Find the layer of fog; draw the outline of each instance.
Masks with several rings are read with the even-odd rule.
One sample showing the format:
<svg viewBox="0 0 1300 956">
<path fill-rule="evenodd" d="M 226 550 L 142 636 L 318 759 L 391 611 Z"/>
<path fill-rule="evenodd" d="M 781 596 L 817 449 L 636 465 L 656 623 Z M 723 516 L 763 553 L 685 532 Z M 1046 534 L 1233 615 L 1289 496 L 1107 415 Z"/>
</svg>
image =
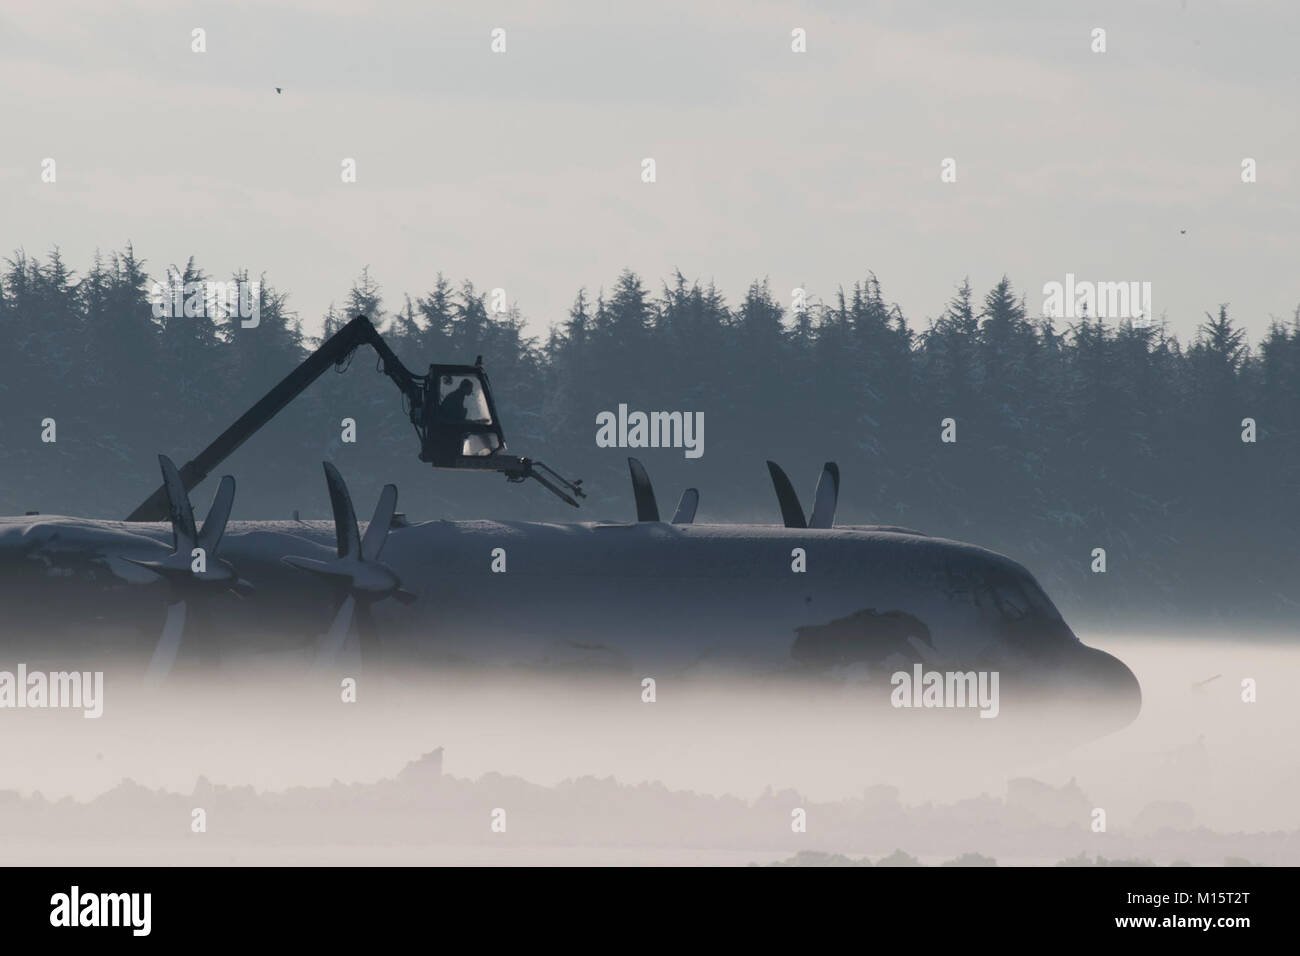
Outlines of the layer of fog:
<svg viewBox="0 0 1300 956">
<path fill-rule="evenodd" d="M 438 746 L 445 747 L 444 773 L 465 779 L 496 771 L 546 785 L 581 776 L 614 776 L 621 782 L 660 781 L 669 788 L 753 799 L 770 786 L 822 802 L 859 796 L 871 785 L 892 784 L 905 807 L 1007 793 L 1008 780 L 1028 776 L 1057 787 L 1073 779 L 1091 802 L 1107 811 L 1110 827 L 1124 827 L 1153 801 L 1172 801 L 1193 808 L 1195 824 L 1223 833 L 1300 829 L 1300 699 L 1293 692 L 1300 674 L 1300 650 L 1283 640 L 1187 640 L 1085 635 L 1085 641 L 1121 657 L 1141 680 L 1144 701 L 1139 719 L 1118 732 L 1083 742 L 1026 741 L 1006 734 L 998 721 L 972 718 L 957 728 L 922 710 L 883 721 L 858 707 L 847 692 L 659 679 L 654 703 L 643 703 L 640 679 L 602 675 L 564 679 L 496 675 L 388 678 L 381 685 L 361 680 L 356 703 L 342 703 L 337 676 L 282 681 L 237 671 L 150 691 L 109 675 L 102 718 L 85 720 L 79 711 L 0 710 L 0 789 L 87 800 L 130 778 L 142 786 L 189 794 L 200 774 L 214 783 L 276 791 L 293 786 L 375 781 L 395 776 L 408 762 Z M 1243 680 L 1257 683 L 1256 702 L 1243 702 Z"/>
</svg>

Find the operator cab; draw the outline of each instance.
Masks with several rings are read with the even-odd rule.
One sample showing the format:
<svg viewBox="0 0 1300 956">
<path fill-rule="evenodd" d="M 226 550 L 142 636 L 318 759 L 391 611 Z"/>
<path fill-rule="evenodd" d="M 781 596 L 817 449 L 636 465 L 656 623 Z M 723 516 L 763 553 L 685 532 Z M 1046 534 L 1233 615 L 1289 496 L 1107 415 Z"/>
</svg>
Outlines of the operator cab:
<svg viewBox="0 0 1300 956">
<path fill-rule="evenodd" d="M 465 467 L 464 459 L 482 459 L 503 451 L 506 447 L 486 375 L 481 364 L 471 365 L 430 365 L 425 381 L 423 406 L 420 415 L 422 446 L 420 458 L 436 467 L 448 468 Z"/>
</svg>

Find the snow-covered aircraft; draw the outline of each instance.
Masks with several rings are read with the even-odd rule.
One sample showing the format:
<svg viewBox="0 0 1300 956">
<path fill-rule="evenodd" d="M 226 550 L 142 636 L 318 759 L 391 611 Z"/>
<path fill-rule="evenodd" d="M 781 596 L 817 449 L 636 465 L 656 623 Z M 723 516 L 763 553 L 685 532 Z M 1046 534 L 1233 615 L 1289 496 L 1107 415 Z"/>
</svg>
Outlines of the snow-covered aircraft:
<svg viewBox="0 0 1300 956">
<path fill-rule="evenodd" d="M 359 527 L 348 489 L 334 465 L 324 464 L 334 522 L 229 522 L 235 490 L 233 477 L 223 477 L 205 521 L 198 527 L 175 466 L 160 455 L 170 524 L 39 516 L 0 519 L 0 584 L 7 612 L 0 626 L 5 654 L 83 664 L 87 655 L 103 654 L 162 678 L 179 659 L 188 669 L 261 656 L 295 657 L 306 666 L 520 668 L 532 672 L 600 668 L 661 676 L 736 675 L 853 682 L 886 700 L 898 672 L 999 672 L 1003 714 L 1017 701 L 1094 710 L 1109 727 L 1129 722 L 1141 705 L 1137 680 L 1120 660 L 1081 643 L 1028 571 L 1013 560 L 979 547 L 894 527 L 833 526 L 839 470 L 825 466 L 811 521 L 805 521 L 789 480 L 769 462 L 787 526 L 695 523 L 698 492 L 688 489 L 672 523 L 661 522 L 645 468 L 630 459 L 639 520 L 631 523 L 540 523 L 482 520 L 408 522 L 396 515 L 397 489 L 386 485 L 368 526 Z"/>
</svg>

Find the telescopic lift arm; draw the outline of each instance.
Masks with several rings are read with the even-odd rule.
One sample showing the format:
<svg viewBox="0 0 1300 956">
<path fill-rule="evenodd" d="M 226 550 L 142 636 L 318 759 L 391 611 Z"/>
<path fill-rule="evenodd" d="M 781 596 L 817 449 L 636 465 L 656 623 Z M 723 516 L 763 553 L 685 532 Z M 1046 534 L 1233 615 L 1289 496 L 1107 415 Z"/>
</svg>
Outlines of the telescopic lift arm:
<svg viewBox="0 0 1300 956">
<path fill-rule="evenodd" d="M 409 416 L 421 440 L 421 458 L 438 467 L 503 472 L 510 481 L 521 482 L 531 477 L 572 506 L 579 507 L 576 497 L 586 497 L 579 480 L 564 479 L 540 461 L 500 454 L 446 457 L 444 452 L 436 452 L 430 431 L 437 426 L 431 413 L 437 408 L 435 376 L 417 376 L 405 367 L 366 316 L 358 316 L 345 324 L 194 458 L 178 470 L 187 493 L 330 367 L 344 365 L 358 346 L 368 343 L 379 355 L 382 372 L 393 380 L 409 404 Z M 164 521 L 168 514 L 167 495 L 161 486 L 127 517 L 128 521 Z M 477 374 L 493 413 L 495 433 L 501 434 L 482 367 L 462 367 Z"/>
</svg>

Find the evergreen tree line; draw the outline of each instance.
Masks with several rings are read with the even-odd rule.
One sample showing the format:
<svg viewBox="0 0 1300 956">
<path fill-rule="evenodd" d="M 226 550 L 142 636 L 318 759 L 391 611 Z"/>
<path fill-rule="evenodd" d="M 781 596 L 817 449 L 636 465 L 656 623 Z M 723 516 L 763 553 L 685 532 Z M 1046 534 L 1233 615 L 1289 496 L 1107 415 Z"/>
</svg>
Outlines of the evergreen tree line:
<svg viewBox="0 0 1300 956">
<path fill-rule="evenodd" d="M 733 306 L 717 290 L 676 274 L 656 291 L 630 270 L 594 296 L 584 290 L 542 339 L 531 335 L 518 307 L 494 313 L 483 290 L 436 275 L 425 295 L 386 299 L 367 268 L 323 319 L 326 336 L 355 314 L 367 314 L 410 369 L 484 357 L 510 449 L 583 479 L 590 498 L 577 513 L 533 485 L 509 486 L 500 476 L 434 471 L 423 464 L 399 394 L 363 346 L 344 375 L 327 374 L 217 470 L 239 480 L 234 519 L 324 517 L 330 513 L 319 461 L 332 459 L 348 478 L 363 519 L 384 482 L 398 482 L 401 508 L 414 520 L 469 517 L 554 520 L 629 520 L 635 515 L 625 458 L 634 453 L 648 466 L 665 513 L 688 484 L 701 489 L 700 521 L 780 521 L 763 460 L 781 462 L 809 506 L 822 461 L 837 460 L 843 477 L 837 522 L 899 524 L 1001 550 L 1028 565 L 1067 612 L 1091 621 L 1173 626 L 1292 625 L 1300 614 L 1300 309 L 1252 345 L 1223 304 L 1206 312 L 1193 341 L 1181 343 L 1166 326 L 1035 317 L 1006 277 L 982 296 L 962 282 L 937 318 L 910 322 L 871 275 L 795 311 L 760 280 Z M 156 317 L 151 286 L 167 279 L 127 247 L 75 274 L 55 248 L 43 261 L 16 251 L 0 275 L 0 514 L 50 513 L 124 517 L 158 484 L 157 452 L 186 462 L 322 341 L 305 334 L 284 293 L 260 278 L 260 324 L 245 330 L 236 316 Z M 704 456 L 689 461 L 680 449 L 601 449 L 595 443 L 597 412 L 629 409 L 704 412 Z M 174 269 L 184 282 L 211 279 L 192 259 Z M 345 416 L 357 422 L 356 444 L 340 441 Z M 954 419 L 957 441 L 941 442 L 941 421 Z M 192 496 L 202 512 L 214 485 L 211 479 Z M 56 442 L 41 441 L 44 420 L 55 420 Z M 1241 441 L 1246 418 L 1255 421 L 1256 442 Z M 1106 573 L 1094 573 L 1096 548 L 1105 548 Z"/>
</svg>

